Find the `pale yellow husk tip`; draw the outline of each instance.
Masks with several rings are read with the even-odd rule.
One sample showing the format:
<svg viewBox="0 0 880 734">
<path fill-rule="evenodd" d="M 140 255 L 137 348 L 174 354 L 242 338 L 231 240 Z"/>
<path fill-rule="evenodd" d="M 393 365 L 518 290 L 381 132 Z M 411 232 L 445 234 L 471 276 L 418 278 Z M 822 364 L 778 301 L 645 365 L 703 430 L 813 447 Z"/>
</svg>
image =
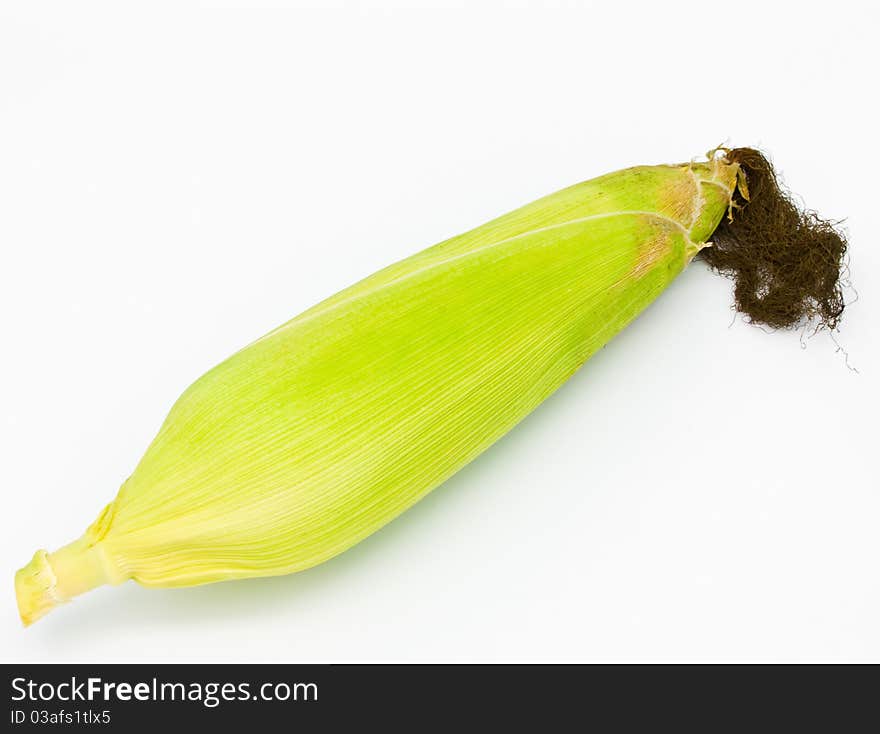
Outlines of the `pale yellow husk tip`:
<svg viewBox="0 0 880 734">
<path fill-rule="evenodd" d="M 19 614 L 24 625 L 28 626 L 47 614 L 57 606 L 65 603 L 75 596 L 111 581 L 104 560 L 99 551 L 87 538 L 81 538 L 51 554 L 44 550 L 38 550 L 29 563 L 15 574 L 15 588 Z"/>
</svg>

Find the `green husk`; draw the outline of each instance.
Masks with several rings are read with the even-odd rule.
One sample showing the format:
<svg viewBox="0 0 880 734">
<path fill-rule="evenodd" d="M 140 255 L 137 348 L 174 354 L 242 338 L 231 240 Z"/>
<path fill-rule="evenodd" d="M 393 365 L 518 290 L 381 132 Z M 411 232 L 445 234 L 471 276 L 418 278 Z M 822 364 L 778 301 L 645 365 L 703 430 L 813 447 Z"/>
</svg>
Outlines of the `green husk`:
<svg viewBox="0 0 880 734">
<path fill-rule="evenodd" d="M 179 398 L 131 477 L 82 538 L 51 555 L 42 550 L 15 578 L 21 615 L 26 624 L 89 587 L 132 579 L 146 586 L 184 586 L 237 578 L 291 573 L 318 564 L 357 543 L 412 505 L 505 434 L 653 301 L 693 258 L 728 211 L 737 180 L 737 165 L 713 155 L 706 163 L 631 168 L 565 189 L 392 265 L 319 304 L 230 357 L 198 380 Z"/>
</svg>

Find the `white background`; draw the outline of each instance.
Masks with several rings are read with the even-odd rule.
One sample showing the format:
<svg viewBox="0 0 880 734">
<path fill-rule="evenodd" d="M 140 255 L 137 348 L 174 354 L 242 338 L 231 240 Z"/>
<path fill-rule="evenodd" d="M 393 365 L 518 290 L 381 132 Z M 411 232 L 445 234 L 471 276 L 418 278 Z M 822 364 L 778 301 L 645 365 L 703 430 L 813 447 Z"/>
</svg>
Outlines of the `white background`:
<svg viewBox="0 0 880 734">
<path fill-rule="evenodd" d="M 3 3 L 0 15 L 0 477 L 1 651 L 9 661 L 525 661 L 880 660 L 880 488 L 877 439 L 880 297 L 877 211 L 877 12 L 870 3 L 571 3 L 564 5 L 466 3 L 447 11 L 378 3 L 342 4 L 328 11 L 258 2 L 245 12 L 227 3 Z M 685 161 L 724 141 L 768 149 L 792 190 L 829 218 L 845 218 L 851 242 L 851 277 L 860 294 L 837 334 L 855 374 L 827 334 L 765 333 L 731 317 L 731 284 L 694 263 L 643 316 L 509 436 L 403 517 L 343 556 L 300 575 L 172 591 L 140 589 L 135 583 L 93 591 L 25 630 L 18 621 L 11 579 L 38 547 L 53 549 L 79 536 L 133 468 L 176 396 L 202 372 L 260 334 L 381 266 L 560 187 L 627 165 Z"/>
</svg>

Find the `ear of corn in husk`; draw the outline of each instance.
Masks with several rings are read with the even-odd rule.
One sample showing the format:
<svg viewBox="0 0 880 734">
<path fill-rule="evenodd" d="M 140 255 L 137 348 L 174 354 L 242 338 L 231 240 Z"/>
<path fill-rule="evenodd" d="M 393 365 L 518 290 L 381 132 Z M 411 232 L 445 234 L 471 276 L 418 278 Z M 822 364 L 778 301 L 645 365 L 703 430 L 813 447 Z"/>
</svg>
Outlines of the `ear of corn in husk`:
<svg viewBox="0 0 880 734">
<path fill-rule="evenodd" d="M 653 301 L 697 253 L 731 207 L 738 166 L 715 154 L 707 162 L 627 169 L 567 188 L 403 260 L 335 295 L 248 346 L 202 376 L 180 397 L 132 475 L 81 538 L 51 554 L 41 550 L 15 577 L 20 614 L 26 625 L 87 589 L 131 579 L 150 587 L 178 587 L 238 578 L 285 574 L 312 567 L 354 545 L 412 505 L 505 434 Z"/>
</svg>

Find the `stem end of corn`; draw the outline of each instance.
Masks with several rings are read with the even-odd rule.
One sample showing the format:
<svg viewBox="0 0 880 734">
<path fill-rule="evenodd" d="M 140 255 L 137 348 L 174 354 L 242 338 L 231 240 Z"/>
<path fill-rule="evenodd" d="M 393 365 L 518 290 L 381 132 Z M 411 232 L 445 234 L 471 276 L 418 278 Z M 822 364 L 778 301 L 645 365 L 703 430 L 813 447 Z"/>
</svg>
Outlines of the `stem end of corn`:
<svg viewBox="0 0 880 734">
<path fill-rule="evenodd" d="M 50 612 L 55 607 L 70 601 L 73 597 L 106 583 L 111 583 L 101 549 L 84 537 L 50 554 L 44 550 L 37 551 L 30 562 L 15 574 L 15 588 L 19 613 L 24 626 L 28 626 Z"/>
</svg>

